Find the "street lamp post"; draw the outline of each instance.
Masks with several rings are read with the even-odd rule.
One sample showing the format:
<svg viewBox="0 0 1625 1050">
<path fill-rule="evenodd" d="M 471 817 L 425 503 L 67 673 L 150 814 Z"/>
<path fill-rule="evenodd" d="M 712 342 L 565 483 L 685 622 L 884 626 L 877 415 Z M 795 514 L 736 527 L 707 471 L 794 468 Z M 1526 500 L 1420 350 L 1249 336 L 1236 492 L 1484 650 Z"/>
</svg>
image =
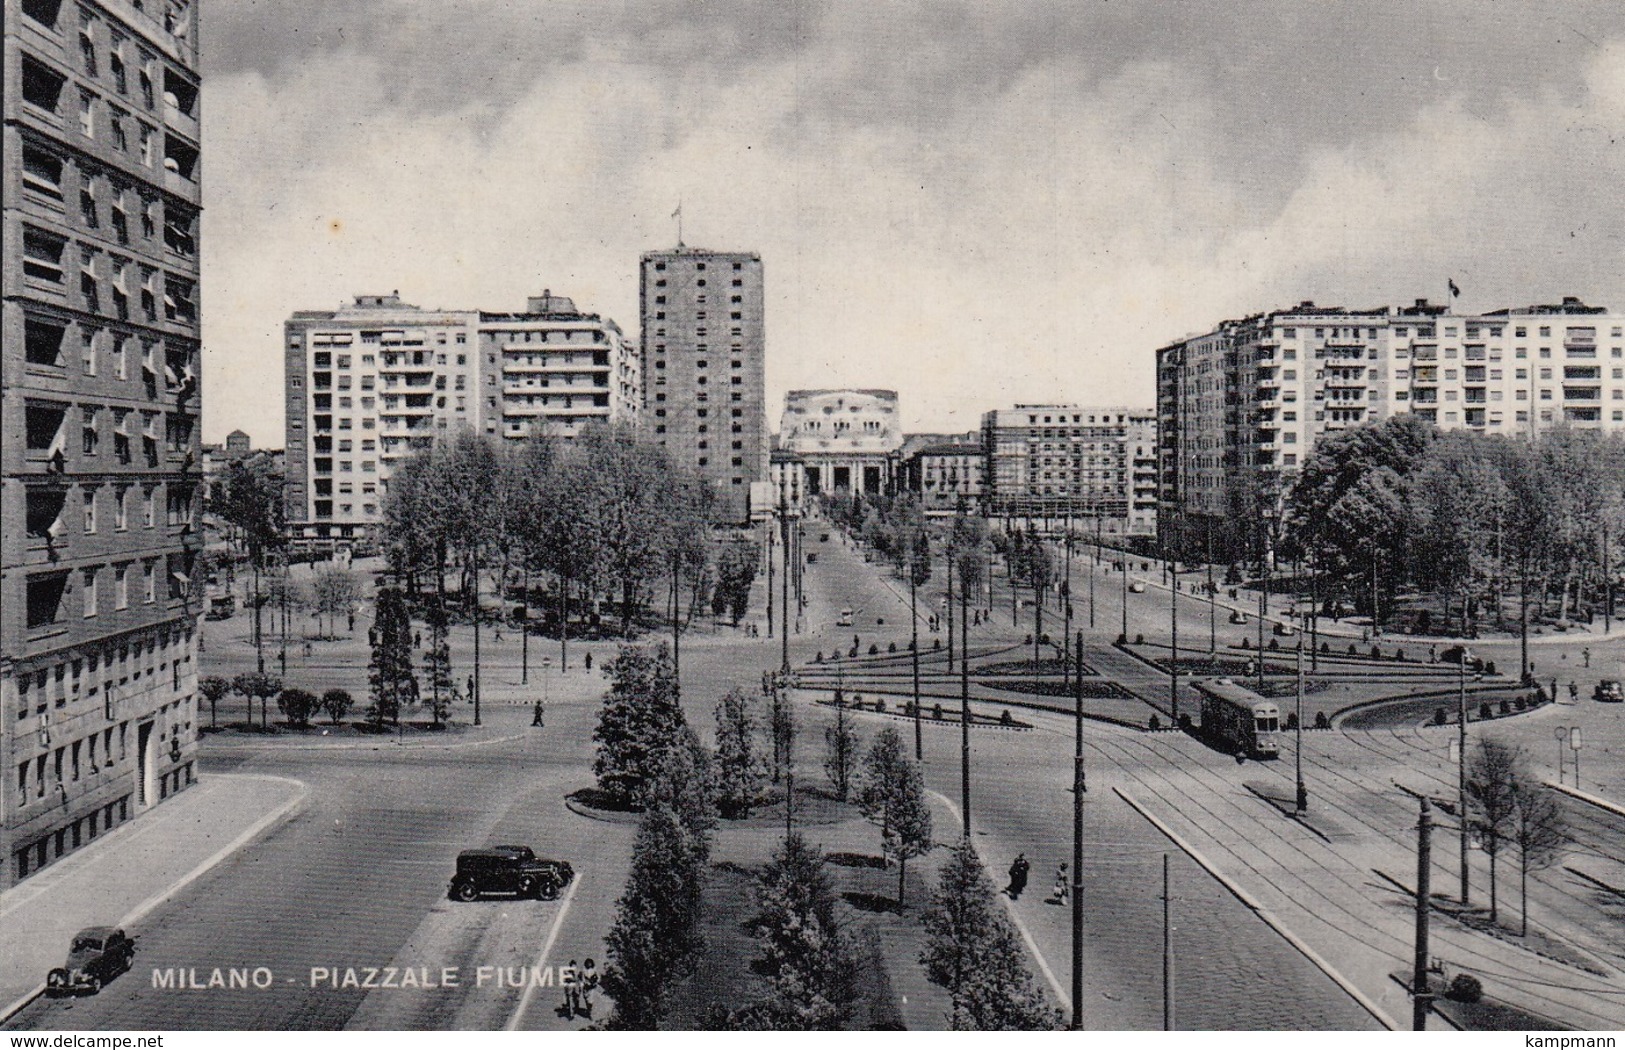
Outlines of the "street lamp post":
<svg viewBox="0 0 1625 1050">
<path fill-rule="evenodd" d="M 1178 585 L 1179 585 L 1177 567 L 1172 548 L 1167 551 L 1167 563 L 1170 599 L 1171 650 L 1170 671 L 1170 697 L 1171 715 L 1174 725 L 1179 725 L 1178 667 L 1179 651 L 1177 609 Z"/>
<path fill-rule="evenodd" d="M 1465 769 L 1467 748 L 1467 734 L 1466 669 L 1470 654 L 1464 645 L 1460 654 L 1458 668 L 1458 803 L 1460 882 L 1460 898 L 1464 907 L 1469 903 L 1470 879 L 1468 861 L 1468 853 L 1467 782 Z"/>
<path fill-rule="evenodd" d="M 1307 810 L 1308 796 L 1302 765 L 1304 720 L 1303 713 L 1304 688 L 1303 637 L 1299 633 L 1296 657 L 1296 709 L 1295 714 L 1296 736 L 1295 752 L 1296 780 L 1296 812 L 1301 814 Z"/>
<path fill-rule="evenodd" d="M 1565 754 L 1568 731 L 1567 727 L 1557 727 L 1553 732 L 1558 745 L 1559 767 L 1559 783 L 1563 784 L 1566 770 Z"/>
<path fill-rule="evenodd" d="M 1121 561 L 1122 577 L 1122 630 L 1121 635 L 1122 639 L 1125 645 L 1128 639 L 1128 604 L 1129 586 L 1128 582 L 1129 566 L 1126 554 Z"/>
</svg>

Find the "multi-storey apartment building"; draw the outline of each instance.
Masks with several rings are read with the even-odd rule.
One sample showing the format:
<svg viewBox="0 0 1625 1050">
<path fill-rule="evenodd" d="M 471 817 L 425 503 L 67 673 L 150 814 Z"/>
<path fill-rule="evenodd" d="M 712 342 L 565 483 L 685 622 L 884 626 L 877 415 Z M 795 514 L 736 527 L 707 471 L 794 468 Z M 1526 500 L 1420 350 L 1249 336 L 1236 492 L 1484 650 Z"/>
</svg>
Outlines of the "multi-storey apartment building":
<svg viewBox="0 0 1625 1050">
<path fill-rule="evenodd" d="M 1031 520 L 1040 530 L 1060 527 L 1097 528 L 1107 536 L 1150 536 L 1156 531 L 1156 416 L 1151 410 L 1116 407 L 1103 408 L 1072 405 L 1019 405 L 986 413 L 983 418 L 983 446 L 987 462 L 985 478 L 987 514 L 996 518 Z"/>
<path fill-rule="evenodd" d="M 398 294 L 361 296 L 335 311 L 298 311 L 285 324 L 287 518 L 292 536 L 303 546 L 322 546 L 364 540 L 379 520 L 390 473 L 400 461 L 459 428 L 514 440 L 545 431 L 570 439 L 587 420 L 636 421 L 642 397 L 637 351 L 612 320 L 578 311 L 570 299 L 548 293 L 529 299 L 524 313 L 427 310 L 402 302 Z"/>
<path fill-rule="evenodd" d="M 1196 530 L 1206 539 L 1217 533 L 1221 551 L 1248 542 L 1238 531 L 1279 513 L 1279 500 L 1322 435 L 1407 412 L 1448 428 L 1530 437 L 1559 424 L 1587 428 L 1625 428 L 1625 317 L 1568 297 L 1561 302 L 1465 316 L 1420 299 L 1408 307 L 1353 310 L 1303 303 L 1293 308 L 1222 322 L 1216 329 L 1158 349 L 1159 498 L 1165 529 Z"/>
<path fill-rule="evenodd" d="M 200 480 L 198 231 L 201 165 L 196 5 L 189 0 L 0 0 L 3 87 L 0 98 L 0 485 L 0 853 L 5 859 L 0 888 L 30 875 L 194 782 L 196 645 L 200 591 L 193 573 Z"/>
<path fill-rule="evenodd" d="M 641 361 L 635 345 L 625 338 L 615 321 L 578 311 L 571 299 L 545 291 L 541 296 L 528 298 L 525 313 L 481 313 L 479 319 L 480 349 L 488 363 L 494 363 L 501 373 L 500 432 L 509 439 L 548 433 L 571 439 L 585 421 L 636 422 L 642 411 Z"/>
<path fill-rule="evenodd" d="M 397 294 L 360 296 L 335 311 L 298 311 L 285 323 L 286 517 L 291 537 L 305 546 L 364 539 L 379 519 L 383 492 L 393 465 L 458 426 L 495 435 L 501 398 L 494 361 L 483 362 L 476 311 L 434 311 L 403 303 Z"/>
<path fill-rule="evenodd" d="M 896 391 L 869 389 L 853 390 L 835 389 L 827 390 L 794 390 L 787 392 L 779 432 L 780 447 L 799 456 L 805 473 L 805 488 L 810 496 L 826 493 L 856 496 L 890 494 L 896 488 L 897 454 L 904 443 Z"/>
<path fill-rule="evenodd" d="M 720 520 L 742 523 L 750 519 L 750 485 L 769 480 L 769 436 L 766 419 L 763 265 L 756 253 L 713 252 L 680 245 L 673 250 L 644 253 L 640 268 L 641 335 L 645 421 L 677 464 L 697 471 L 714 486 Z"/>
<path fill-rule="evenodd" d="M 978 442 L 948 442 L 928 445 L 917 449 L 907 457 L 902 466 L 905 487 L 919 498 L 922 509 L 927 516 L 954 515 L 962 504 L 970 513 L 981 513 L 985 496 L 987 458 L 985 448 Z"/>
</svg>

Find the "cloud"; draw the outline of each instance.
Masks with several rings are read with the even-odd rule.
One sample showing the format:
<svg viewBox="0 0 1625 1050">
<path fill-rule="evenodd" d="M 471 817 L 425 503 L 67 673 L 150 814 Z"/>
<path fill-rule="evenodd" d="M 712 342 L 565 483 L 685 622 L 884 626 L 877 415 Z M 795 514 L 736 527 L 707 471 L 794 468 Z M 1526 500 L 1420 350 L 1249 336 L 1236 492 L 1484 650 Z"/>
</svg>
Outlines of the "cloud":
<svg viewBox="0 0 1625 1050">
<path fill-rule="evenodd" d="M 284 0 L 227 31 L 226 49 L 273 37 L 278 43 L 206 81 L 206 425 L 211 439 L 239 424 L 265 444 L 280 444 L 280 327 L 293 309 L 332 308 L 352 293 L 397 289 L 422 306 L 509 309 L 546 286 L 636 332 L 637 256 L 675 241 L 670 210 L 682 199 L 688 243 L 762 252 L 768 281 L 769 390 L 842 385 L 897 387 L 910 427 L 971 429 L 980 412 L 1022 399 L 1149 404 L 1152 349 L 1224 318 L 1309 299 L 1362 307 L 1439 293 L 1452 274 L 1478 309 L 1576 294 L 1625 307 L 1617 281 L 1622 222 L 1613 203 L 1625 106 L 1625 51 L 1591 21 L 1577 59 L 1549 76 L 1505 56 L 1507 33 L 1536 37 L 1554 24 L 1517 15 L 1478 30 L 1477 47 L 1502 59 L 1501 75 L 1477 68 L 1433 15 L 1414 15 L 1435 54 L 1409 50 L 1370 27 L 1330 52 L 1312 24 L 1288 17 L 1269 48 L 1225 23 L 1133 20 L 1109 5 L 1074 18 L 1070 6 L 1020 5 L 991 17 L 988 5 L 553 5 L 457 0 L 438 6 L 379 0 L 342 6 Z"/>
</svg>

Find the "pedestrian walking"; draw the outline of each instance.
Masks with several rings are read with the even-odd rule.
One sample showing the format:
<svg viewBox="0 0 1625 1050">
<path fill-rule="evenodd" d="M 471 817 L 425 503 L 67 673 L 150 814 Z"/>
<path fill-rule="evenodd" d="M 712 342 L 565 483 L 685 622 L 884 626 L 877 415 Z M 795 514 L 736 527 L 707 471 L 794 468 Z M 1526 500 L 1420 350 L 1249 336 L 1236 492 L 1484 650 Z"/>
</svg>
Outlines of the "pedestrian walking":
<svg viewBox="0 0 1625 1050">
<path fill-rule="evenodd" d="M 313 653 L 313 645 L 311 641 L 306 640 L 303 645 L 303 654 L 306 659 L 312 658 Z"/>
<path fill-rule="evenodd" d="M 587 958 L 584 963 L 579 978 L 579 994 L 582 1011 L 588 1018 L 592 1017 L 593 1007 L 592 998 L 599 982 L 599 976 L 595 962 L 592 958 Z"/>
<path fill-rule="evenodd" d="M 1056 875 L 1052 895 L 1049 902 L 1059 904 L 1063 904 L 1068 901 L 1070 893 L 1067 864 L 1063 862 L 1060 865 Z"/>
<path fill-rule="evenodd" d="M 355 615 L 353 611 L 347 614 L 348 632 L 353 634 L 355 627 Z"/>
<path fill-rule="evenodd" d="M 590 671 L 593 666 L 593 657 L 591 651 L 585 653 L 584 661 L 585 669 Z"/>
<path fill-rule="evenodd" d="M 538 699 L 534 702 L 532 727 L 542 727 L 544 714 L 543 703 Z"/>
<path fill-rule="evenodd" d="M 1591 651 L 1589 647 L 1582 649 L 1582 654 L 1585 668 L 1589 668 L 1591 659 Z"/>
<path fill-rule="evenodd" d="M 475 684 L 473 676 L 471 674 L 467 679 L 466 695 L 468 696 L 470 702 L 472 703 L 475 690 Z"/>
<path fill-rule="evenodd" d="M 1568 691 L 1571 699 L 1571 703 L 1577 703 L 1579 692 L 1578 683 L 1572 679 L 1568 686 Z"/>
<path fill-rule="evenodd" d="M 1018 899 L 1025 887 L 1028 880 L 1030 865 L 1023 854 L 1019 854 L 1012 864 L 1009 873 L 1010 879 L 1007 893 L 1012 900 Z"/>
<path fill-rule="evenodd" d="M 1436 645 L 1429 645 L 1429 663 L 1437 663 L 1437 652 Z"/>
<path fill-rule="evenodd" d="M 565 999 L 559 1010 L 560 1014 L 568 1018 L 574 1018 L 579 1010 L 580 996 L 577 973 L 578 967 L 577 961 L 572 959 L 559 975 L 560 983 L 564 991 Z"/>
<path fill-rule="evenodd" d="M 414 648 L 421 648 L 421 631 L 419 631 L 414 633 Z"/>
<path fill-rule="evenodd" d="M 501 627 L 499 625 L 494 627 L 494 641 L 500 643 L 503 639 Z"/>
</svg>

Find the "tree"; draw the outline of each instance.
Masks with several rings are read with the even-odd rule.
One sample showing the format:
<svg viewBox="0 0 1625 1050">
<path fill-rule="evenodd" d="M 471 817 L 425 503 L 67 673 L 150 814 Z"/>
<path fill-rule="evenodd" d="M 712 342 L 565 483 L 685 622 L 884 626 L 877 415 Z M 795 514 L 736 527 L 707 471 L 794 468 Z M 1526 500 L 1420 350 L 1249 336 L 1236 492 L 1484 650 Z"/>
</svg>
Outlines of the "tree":
<svg viewBox="0 0 1625 1050">
<path fill-rule="evenodd" d="M 859 759 L 860 741 L 842 702 L 836 706 L 835 721 L 825 727 L 825 754 L 824 769 L 840 801 L 846 801 L 850 795 L 855 768 Z"/>
<path fill-rule="evenodd" d="M 200 678 L 198 682 L 198 689 L 201 696 L 209 702 L 211 717 L 211 729 L 218 729 L 217 714 L 217 702 L 233 690 L 232 683 L 223 677 L 210 675 Z"/>
<path fill-rule="evenodd" d="M 741 690 L 733 689 L 726 693 L 715 709 L 716 733 L 717 799 L 720 811 L 725 818 L 736 819 L 748 816 L 752 807 L 760 801 L 764 778 L 762 763 L 755 746 L 756 720 L 751 699 Z"/>
<path fill-rule="evenodd" d="M 396 589 L 386 588 L 379 591 L 375 599 L 372 654 L 369 666 L 369 687 L 371 699 L 367 717 L 375 730 L 382 729 L 386 722 L 399 723 L 401 707 L 417 699 L 418 687 L 411 660 L 411 624 L 404 597 Z"/>
<path fill-rule="evenodd" d="M 676 696 L 676 681 L 669 648 L 663 643 L 651 646 L 621 645 L 617 656 L 604 666 L 611 681 L 594 735 L 598 750 L 593 767 L 600 788 L 621 806 L 644 807 L 661 751 L 680 742 L 687 726 Z"/>
<path fill-rule="evenodd" d="M 953 847 L 940 873 L 938 888 L 924 918 L 928 940 L 920 958 L 930 980 L 948 990 L 952 1003 L 950 1020 L 953 1030 L 995 1031 L 1060 1029 L 1062 1022 L 1060 1011 L 1050 1005 L 1022 962 L 1024 951 L 1019 939 L 994 899 L 994 888 L 968 839 Z"/>
<path fill-rule="evenodd" d="M 724 544 L 718 559 L 718 579 L 713 609 L 730 613 L 733 626 L 737 626 L 748 609 L 751 589 L 760 564 L 760 548 L 754 543 L 745 539 L 735 539 Z"/>
<path fill-rule="evenodd" d="M 858 801 L 859 809 L 867 819 L 881 829 L 883 854 L 899 863 L 898 907 L 904 906 L 907 860 L 928 852 L 932 844 L 931 818 L 918 765 L 908 760 L 896 729 L 888 726 L 879 733 L 866 759 Z"/>
<path fill-rule="evenodd" d="M 331 688 L 324 692 L 321 698 L 321 707 L 328 715 L 333 725 L 338 725 L 353 704 L 353 700 L 349 692 L 341 688 Z"/>
<path fill-rule="evenodd" d="M 667 807 L 677 819 L 687 835 L 687 846 L 696 865 L 703 865 L 709 860 L 711 836 L 717 824 L 717 781 L 714 758 L 691 728 L 683 725 L 676 743 L 660 751 L 648 795 L 648 805 Z"/>
<path fill-rule="evenodd" d="M 674 984 L 689 970 L 702 944 L 699 929 L 703 869 L 695 860 L 695 854 L 684 828 L 668 806 L 655 806 L 644 813 L 635 842 L 632 867 L 625 892 L 618 902 L 615 922 L 605 939 L 609 961 L 602 984 L 616 1005 L 611 1027 L 635 1030 L 654 1030 L 667 1013 Z"/>
<path fill-rule="evenodd" d="M 317 573 L 311 585 L 313 608 L 318 618 L 325 615 L 329 620 L 329 635 L 337 635 L 336 618 L 350 616 L 359 605 L 362 595 L 361 581 L 355 572 L 336 566 L 328 566 Z"/>
<path fill-rule="evenodd" d="M 1552 865 L 1571 840 L 1562 806 L 1555 792 L 1525 772 L 1514 784 L 1514 801 L 1509 836 L 1519 853 L 1521 937 L 1528 934 L 1528 878 L 1531 871 L 1542 870 Z"/>
<path fill-rule="evenodd" d="M 281 691 L 277 698 L 278 705 L 292 727 L 299 728 L 308 727 L 310 717 L 320 708 L 320 701 L 314 694 L 299 688 L 286 688 Z"/>
<path fill-rule="evenodd" d="M 755 1030 L 836 1030 L 848 1021 L 857 998 L 856 976 L 860 971 L 851 940 L 839 921 L 835 891 L 824 867 L 825 857 L 798 834 L 789 835 L 760 874 L 756 893 L 760 912 L 751 924 L 763 952 L 753 968 L 768 978 L 771 994 L 732 1017 L 730 1027 Z"/>
<path fill-rule="evenodd" d="M 788 701 L 784 687 L 774 676 L 764 675 L 763 687 L 770 697 L 769 730 L 773 745 L 773 781 L 777 783 L 793 774 L 794 744 L 797 728 L 793 707 Z"/>
<path fill-rule="evenodd" d="M 283 544 L 285 535 L 284 522 L 283 479 L 272 470 L 270 460 L 256 460 L 230 462 L 209 486 L 208 504 L 210 512 L 230 526 L 235 533 L 240 547 L 251 561 L 254 578 L 254 595 L 249 604 L 255 611 L 254 634 L 259 670 L 264 668 L 263 637 L 260 615 L 263 602 L 260 596 L 260 581 L 267 554 Z"/>
<path fill-rule="evenodd" d="M 250 726 L 252 722 L 252 700 L 256 698 L 260 699 L 262 710 L 262 728 L 268 728 L 268 703 L 270 698 L 278 695 L 283 688 L 281 679 L 274 676 L 253 672 L 236 675 L 232 682 L 232 689 L 250 700 Z"/>
<path fill-rule="evenodd" d="M 1470 826 L 1479 834 L 1482 848 L 1489 858 L 1491 895 L 1490 920 L 1493 924 L 1498 918 L 1497 869 L 1501 848 L 1513 826 L 1517 803 L 1517 790 L 1523 749 L 1486 737 L 1481 739 L 1469 762 L 1467 790 Z"/>
</svg>

